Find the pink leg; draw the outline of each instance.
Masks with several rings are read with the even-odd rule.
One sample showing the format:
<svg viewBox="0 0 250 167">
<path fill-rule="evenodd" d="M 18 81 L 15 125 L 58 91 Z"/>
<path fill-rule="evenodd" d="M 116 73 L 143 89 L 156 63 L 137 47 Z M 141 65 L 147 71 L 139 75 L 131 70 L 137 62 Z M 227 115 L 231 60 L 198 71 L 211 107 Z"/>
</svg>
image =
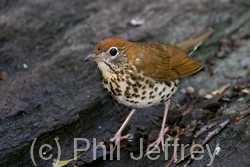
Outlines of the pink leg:
<svg viewBox="0 0 250 167">
<path fill-rule="evenodd" d="M 115 135 L 111 140 L 112 141 L 116 142 L 115 143 L 115 147 L 120 141 L 120 140 L 127 139 L 133 137 L 132 134 L 128 134 L 124 136 L 121 136 L 121 134 L 124 129 L 128 123 L 129 121 L 132 117 L 136 110 L 137 109 L 132 109 L 130 113 L 120 128 Z"/>
<path fill-rule="evenodd" d="M 170 104 L 170 100 L 169 99 L 166 103 L 165 101 L 165 108 L 164 115 L 161 128 L 160 132 L 157 139 L 154 143 L 150 144 L 149 147 L 153 147 L 153 149 L 152 149 L 148 152 L 144 155 L 146 155 L 151 154 L 159 145 L 161 142 L 162 149 L 164 152 L 164 136 L 167 131 L 168 131 L 168 127 L 165 128 L 166 118 L 167 120 L 168 109 Z"/>
</svg>

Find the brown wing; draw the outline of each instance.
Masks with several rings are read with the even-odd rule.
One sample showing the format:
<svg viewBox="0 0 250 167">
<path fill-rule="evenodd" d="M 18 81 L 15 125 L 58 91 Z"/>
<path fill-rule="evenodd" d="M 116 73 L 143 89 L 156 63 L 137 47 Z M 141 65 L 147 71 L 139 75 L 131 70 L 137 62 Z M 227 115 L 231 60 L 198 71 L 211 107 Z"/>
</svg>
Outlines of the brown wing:
<svg viewBox="0 0 250 167">
<path fill-rule="evenodd" d="M 130 50 L 129 48 L 130 53 L 127 54 L 131 57 L 129 59 L 133 65 L 135 65 L 137 70 L 147 76 L 157 81 L 166 81 L 171 79 L 169 74 L 170 74 L 172 62 L 169 52 L 164 51 L 164 50 L 161 45 L 157 44 L 156 44 L 135 43 L 134 44 Z"/>
<path fill-rule="evenodd" d="M 162 44 L 150 44 L 134 43 L 133 48 L 130 49 L 131 53 L 129 53 L 131 62 L 136 66 L 137 70 L 143 72 L 144 75 L 149 77 L 157 81 L 166 81 L 175 80 L 192 74 L 196 72 L 203 67 L 202 65 L 196 61 L 190 58 L 182 51 L 178 48 L 174 46 Z"/>
<path fill-rule="evenodd" d="M 199 71 L 203 66 L 204 65 L 191 58 L 185 53 L 180 49 L 175 46 L 168 45 L 164 45 L 162 46 L 170 52 L 172 62 L 171 71 L 170 75 L 172 80 L 176 80 L 175 79 L 184 77 L 195 73 Z"/>
</svg>

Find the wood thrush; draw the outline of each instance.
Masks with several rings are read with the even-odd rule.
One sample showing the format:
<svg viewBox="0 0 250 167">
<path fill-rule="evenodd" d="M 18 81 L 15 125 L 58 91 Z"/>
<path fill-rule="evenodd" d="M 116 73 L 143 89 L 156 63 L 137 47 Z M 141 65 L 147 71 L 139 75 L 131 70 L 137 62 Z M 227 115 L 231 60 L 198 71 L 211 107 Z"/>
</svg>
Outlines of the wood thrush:
<svg viewBox="0 0 250 167">
<path fill-rule="evenodd" d="M 137 108 L 143 108 L 148 107 L 162 103 L 165 103 L 165 110 L 161 129 L 157 140 L 149 146 L 154 146 L 152 150 L 147 153 L 148 154 L 152 153 L 161 143 L 163 150 L 164 148 L 164 134 L 169 130 L 165 126 L 171 96 L 175 93 L 179 85 L 180 78 L 193 74 L 200 70 L 203 66 L 202 64 L 190 58 L 189 56 L 202 42 L 206 38 L 211 34 L 213 30 L 209 28 L 193 36 L 187 40 L 179 43 L 175 45 L 171 45 L 155 43 L 151 44 L 143 43 L 130 42 L 118 37 L 108 38 L 98 43 L 94 49 L 94 53 L 88 56 L 83 60 L 88 61 L 96 61 L 101 77 L 104 86 L 117 101 L 127 106 L 131 106 L 133 108 L 129 115 L 121 127 L 115 135 L 113 141 L 117 144 L 120 140 L 129 138 L 133 135 L 129 134 L 125 136 L 120 136 L 123 130 L 135 112 Z"/>
</svg>

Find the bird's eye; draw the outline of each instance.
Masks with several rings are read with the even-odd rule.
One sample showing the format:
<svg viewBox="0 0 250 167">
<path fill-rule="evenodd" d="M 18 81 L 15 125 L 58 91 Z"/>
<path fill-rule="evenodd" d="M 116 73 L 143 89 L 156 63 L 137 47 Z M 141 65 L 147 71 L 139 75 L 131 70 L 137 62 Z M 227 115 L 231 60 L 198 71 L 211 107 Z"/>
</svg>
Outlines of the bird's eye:
<svg viewBox="0 0 250 167">
<path fill-rule="evenodd" d="M 116 56 L 118 52 L 116 47 L 112 47 L 111 49 L 110 47 L 109 54 L 112 56 Z"/>
</svg>

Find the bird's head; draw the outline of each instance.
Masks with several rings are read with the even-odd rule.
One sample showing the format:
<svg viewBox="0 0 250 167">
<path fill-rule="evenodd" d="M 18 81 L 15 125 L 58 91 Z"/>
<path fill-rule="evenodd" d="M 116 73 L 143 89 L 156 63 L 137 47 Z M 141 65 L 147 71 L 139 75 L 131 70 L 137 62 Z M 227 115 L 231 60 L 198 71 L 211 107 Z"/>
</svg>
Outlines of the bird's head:
<svg viewBox="0 0 250 167">
<path fill-rule="evenodd" d="M 106 63 L 112 66 L 117 66 L 128 63 L 129 62 L 128 51 L 130 47 L 131 49 L 132 43 L 123 39 L 118 37 L 113 37 L 115 38 L 108 38 L 103 40 L 96 45 L 94 50 L 94 54 L 92 54 L 88 56 L 83 60 L 86 61 L 93 61 L 99 64 L 100 63 Z"/>
</svg>

